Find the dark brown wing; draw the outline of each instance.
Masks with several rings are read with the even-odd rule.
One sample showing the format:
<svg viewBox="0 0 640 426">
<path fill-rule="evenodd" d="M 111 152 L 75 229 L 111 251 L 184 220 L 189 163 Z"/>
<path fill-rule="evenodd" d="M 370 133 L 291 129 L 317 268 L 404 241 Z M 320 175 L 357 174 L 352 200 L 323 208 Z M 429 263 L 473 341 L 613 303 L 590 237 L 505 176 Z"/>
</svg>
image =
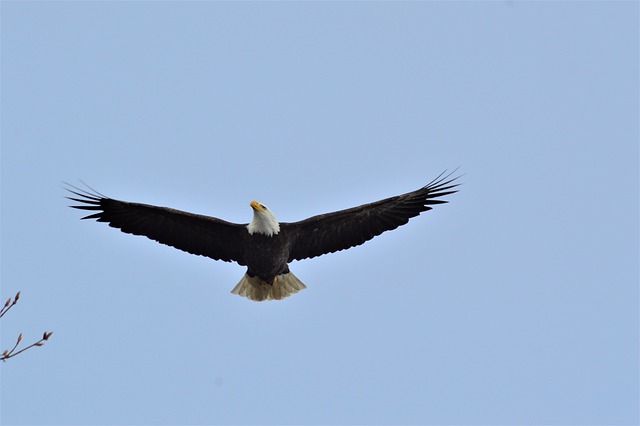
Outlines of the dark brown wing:
<svg viewBox="0 0 640 426">
<path fill-rule="evenodd" d="M 458 178 L 450 178 L 451 174 L 445 175 L 443 173 L 424 187 L 412 192 L 352 208 L 312 217 L 302 221 L 293 223 L 281 223 L 281 229 L 286 231 L 291 242 L 290 249 L 289 261 L 310 258 L 360 245 L 378 235 L 386 231 L 392 230 L 407 223 L 409 219 L 418 215 L 422 212 L 430 210 L 432 205 L 440 204 L 448 202 L 438 198 L 457 192 L 454 188 L 460 185 L 453 182 Z"/>
<path fill-rule="evenodd" d="M 73 189 L 66 189 L 79 198 L 66 197 L 81 204 L 69 207 L 97 212 L 81 219 L 95 219 L 99 222 L 106 222 L 112 227 L 117 228 L 126 233 L 145 236 L 160 243 L 168 245 L 192 254 L 205 256 L 216 260 L 233 261 L 244 264 L 243 250 L 245 238 L 248 233 L 244 225 L 227 222 L 213 217 L 194 214 L 169 208 L 137 203 L 115 200 L 97 193 L 91 193 L 70 185 Z"/>
</svg>

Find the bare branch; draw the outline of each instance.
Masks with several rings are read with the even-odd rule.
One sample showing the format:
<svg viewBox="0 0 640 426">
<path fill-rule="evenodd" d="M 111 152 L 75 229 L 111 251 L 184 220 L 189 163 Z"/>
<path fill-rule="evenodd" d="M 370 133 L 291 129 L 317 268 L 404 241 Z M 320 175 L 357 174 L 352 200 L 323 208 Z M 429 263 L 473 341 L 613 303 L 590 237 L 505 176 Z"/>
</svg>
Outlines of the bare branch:
<svg viewBox="0 0 640 426">
<path fill-rule="evenodd" d="M 0 361 L 4 361 L 17 355 L 35 346 L 43 346 L 45 342 L 49 339 L 53 332 L 49 331 L 45 331 L 43 334 L 41 339 L 17 351 L 17 349 L 22 340 L 24 334 L 20 333 L 17 338 L 16 342 L 12 348 L 4 350 L 0 356 Z M 12 301 L 12 297 L 8 299 L 0 310 L 0 319 L 7 312 L 16 304 L 20 297 L 20 291 L 18 291 Z"/>
<path fill-rule="evenodd" d="M 14 297 L 12 302 L 11 298 L 7 299 L 7 300 L 4 305 L 0 311 L 0 319 L 7 312 L 16 304 L 19 299 L 20 295 L 20 291 L 18 291 Z"/>
<path fill-rule="evenodd" d="M 52 332 L 44 332 L 43 336 L 40 340 L 25 347 L 17 351 L 16 350 L 19 344 L 21 339 L 22 333 L 20 334 L 14 347 L 10 350 L 5 350 L 0 356 L 0 360 L 4 361 L 17 355 L 33 347 L 38 346 L 43 346 L 46 340 L 51 336 Z"/>
</svg>

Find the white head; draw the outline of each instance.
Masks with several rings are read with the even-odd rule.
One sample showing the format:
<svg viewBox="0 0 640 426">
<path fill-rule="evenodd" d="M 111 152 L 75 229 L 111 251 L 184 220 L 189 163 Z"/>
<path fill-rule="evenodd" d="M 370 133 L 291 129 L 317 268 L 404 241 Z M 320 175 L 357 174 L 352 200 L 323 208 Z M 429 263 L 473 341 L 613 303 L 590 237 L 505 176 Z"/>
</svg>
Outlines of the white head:
<svg viewBox="0 0 640 426">
<path fill-rule="evenodd" d="M 280 230 L 280 227 L 274 214 L 264 205 L 254 200 L 255 201 L 251 201 L 250 205 L 254 211 L 252 222 L 247 225 L 248 232 L 252 235 L 256 233 L 262 234 L 268 236 L 272 236 L 278 234 Z"/>
</svg>

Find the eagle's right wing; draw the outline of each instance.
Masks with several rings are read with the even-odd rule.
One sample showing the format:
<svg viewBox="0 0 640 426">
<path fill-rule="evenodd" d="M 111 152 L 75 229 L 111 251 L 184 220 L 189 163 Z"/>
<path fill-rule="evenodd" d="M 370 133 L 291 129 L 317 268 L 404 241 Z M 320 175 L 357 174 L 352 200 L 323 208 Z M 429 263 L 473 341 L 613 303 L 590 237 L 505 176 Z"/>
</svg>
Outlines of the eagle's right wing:
<svg viewBox="0 0 640 426">
<path fill-rule="evenodd" d="M 91 193 L 69 185 L 68 191 L 78 197 L 66 197 L 81 204 L 69 207 L 96 212 L 81 219 L 95 219 L 99 222 L 106 222 L 112 227 L 117 228 L 126 233 L 145 236 L 156 241 L 193 254 L 205 256 L 216 260 L 233 261 L 243 265 L 244 261 L 243 248 L 247 232 L 246 225 L 227 222 L 217 218 L 190 213 L 165 207 L 122 201 L 110 198 L 97 193 Z"/>
</svg>

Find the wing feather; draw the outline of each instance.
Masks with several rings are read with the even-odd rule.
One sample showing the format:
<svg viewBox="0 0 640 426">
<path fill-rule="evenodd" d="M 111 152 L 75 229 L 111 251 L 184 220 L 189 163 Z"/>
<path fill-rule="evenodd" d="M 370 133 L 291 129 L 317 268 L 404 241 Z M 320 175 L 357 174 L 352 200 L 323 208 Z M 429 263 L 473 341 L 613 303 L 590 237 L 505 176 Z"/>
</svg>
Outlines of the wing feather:
<svg viewBox="0 0 640 426">
<path fill-rule="evenodd" d="M 244 240 L 248 234 L 244 225 L 227 222 L 217 218 L 190 213 L 165 207 L 123 201 L 110 198 L 96 192 L 88 192 L 71 185 L 68 191 L 75 196 L 66 198 L 82 204 L 69 206 L 73 208 L 95 212 L 81 219 L 95 219 L 99 222 L 106 222 L 111 226 L 129 234 L 145 236 L 160 243 L 197 255 L 205 256 L 216 260 L 231 261 L 244 265 Z"/>
<path fill-rule="evenodd" d="M 310 258 L 360 245 L 378 235 L 408 223 L 409 219 L 431 209 L 433 205 L 448 203 L 440 198 L 455 193 L 459 184 L 455 183 L 457 177 L 451 178 L 451 174 L 442 173 L 430 183 L 415 191 L 352 208 L 311 217 L 302 221 L 291 223 L 281 223 L 281 228 L 291 236 L 289 261 Z"/>
</svg>

